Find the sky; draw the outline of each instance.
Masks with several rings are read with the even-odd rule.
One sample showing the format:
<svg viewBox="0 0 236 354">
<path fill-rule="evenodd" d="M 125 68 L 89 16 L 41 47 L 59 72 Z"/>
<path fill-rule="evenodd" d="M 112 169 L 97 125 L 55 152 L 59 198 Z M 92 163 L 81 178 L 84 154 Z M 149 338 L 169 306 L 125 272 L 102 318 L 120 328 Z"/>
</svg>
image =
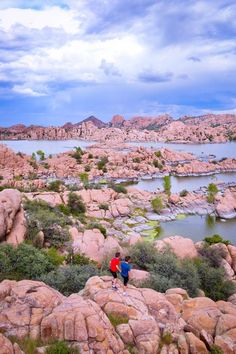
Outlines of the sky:
<svg viewBox="0 0 236 354">
<path fill-rule="evenodd" d="M 236 113 L 236 1 L 230 0 L 103 0 L 0 0 L 0 126 L 9 126 L 13 124 L 60 125 L 68 121 L 77 122 L 91 115 L 108 122 L 114 114 L 120 114 L 128 118 L 138 115 L 156 116 L 165 112 L 176 118 L 185 115 L 201 115 L 209 112 L 220 113 Z"/>
</svg>

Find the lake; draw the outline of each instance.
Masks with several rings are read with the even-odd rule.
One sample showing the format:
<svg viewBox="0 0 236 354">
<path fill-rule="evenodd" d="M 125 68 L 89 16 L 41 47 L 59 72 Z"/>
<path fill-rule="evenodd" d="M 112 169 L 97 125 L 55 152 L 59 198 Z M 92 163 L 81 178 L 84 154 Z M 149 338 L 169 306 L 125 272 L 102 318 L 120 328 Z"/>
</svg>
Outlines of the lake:
<svg viewBox="0 0 236 354">
<path fill-rule="evenodd" d="M 4 140 L 0 141 L 0 143 L 5 144 L 16 152 L 21 152 L 30 155 L 34 152 L 41 150 L 45 152 L 46 156 L 50 154 L 56 154 L 72 150 L 76 145 L 76 147 L 80 146 L 83 149 L 95 143 L 91 141 L 79 140 L 74 139 L 72 140 L 59 140 L 55 141 L 49 140 Z"/>
<path fill-rule="evenodd" d="M 193 215 L 192 216 L 188 216 L 183 219 L 160 223 L 161 229 L 158 240 L 170 236 L 176 235 L 180 235 L 186 237 L 191 238 L 194 242 L 202 240 L 205 236 L 211 236 L 214 234 L 220 234 L 224 239 L 231 240 L 232 244 L 236 244 L 236 219 L 226 220 L 228 221 L 223 221 L 220 219 L 214 219 L 214 217 Z"/>
<path fill-rule="evenodd" d="M 180 144 L 172 143 L 150 142 L 132 142 L 128 144 L 131 146 L 137 146 L 152 147 L 156 149 L 163 147 L 174 150 L 180 151 L 191 152 L 196 155 L 202 157 L 209 155 L 215 155 L 219 159 L 225 157 L 236 157 L 236 142 L 229 142 L 222 144 Z M 47 154 L 55 154 L 67 151 L 73 149 L 74 146 L 80 146 L 81 148 L 85 148 L 93 144 L 95 142 L 91 141 L 79 140 L 74 139 L 72 140 L 59 140 L 55 141 L 41 140 L 4 140 L 0 141 L 0 143 L 4 143 L 17 152 L 20 151 L 30 155 L 38 150 L 42 150 Z"/>
<path fill-rule="evenodd" d="M 236 158 L 236 142 L 219 143 L 211 144 L 181 144 L 173 143 L 151 142 L 130 142 L 129 145 L 134 146 L 140 146 L 152 148 L 156 149 L 165 148 L 178 151 L 191 152 L 197 156 L 202 157 L 209 155 L 215 155 L 218 160 L 225 157 Z"/>
<path fill-rule="evenodd" d="M 222 173 L 209 176 L 199 176 L 181 177 L 171 176 L 171 193 L 178 193 L 184 189 L 191 191 L 196 190 L 203 186 L 207 186 L 211 183 L 217 183 L 221 182 L 228 183 L 232 183 L 232 182 L 236 183 L 236 172 L 232 172 L 228 173 Z M 140 189 L 152 192 L 157 191 L 157 189 L 163 190 L 163 178 L 154 178 L 156 179 L 140 180 L 135 186 Z"/>
</svg>

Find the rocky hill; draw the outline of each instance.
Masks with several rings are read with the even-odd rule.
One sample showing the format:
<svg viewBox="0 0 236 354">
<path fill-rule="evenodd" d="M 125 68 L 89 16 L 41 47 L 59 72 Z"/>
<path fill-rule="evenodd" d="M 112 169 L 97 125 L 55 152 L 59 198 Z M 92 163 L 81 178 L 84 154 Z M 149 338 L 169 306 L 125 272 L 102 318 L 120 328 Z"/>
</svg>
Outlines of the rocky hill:
<svg viewBox="0 0 236 354">
<path fill-rule="evenodd" d="M 169 289 L 164 293 L 159 293 L 153 290 L 145 288 L 139 288 L 129 285 L 126 297 L 122 293 L 121 287 L 117 292 L 111 289 L 111 277 L 107 276 L 89 278 L 84 289 L 79 293 L 66 297 L 48 286 L 41 282 L 24 280 L 20 282 L 5 280 L 0 284 L 0 331 L 1 354 L 22 353 L 17 344 L 12 345 L 7 337 L 13 338 L 16 343 L 21 337 L 29 337 L 40 340 L 45 343 L 56 340 L 64 340 L 71 346 L 79 349 L 81 354 L 95 353 L 100 354 L 129 354 L 133 353 L 144 354 L 168 353 L 183 354 L 198 354 L 217 353 L 232 354 L 236 352 L 236 303 L 235 296 L 231 297 L 228 302 L 224 301 L 215 302 L 204 296 L 190 298 L 185 290 L 178 288 Z M 43 352 L 41 347 L 39 353 Z"/>
<path fill-rule="evenodd" d="M 224 114 L 219 115 L 210 114 L 198 117 L 185 117 L 175 120 L 168 115 L 163 115 L 155 117 L 146 117 L 142 116 L 134 117 L 128 120 L 119 115 L 114 116 L 109 124 L 105 123 L 93 116 L 75 124 L 67 123 L 60 127 L 25 126 L 21 124 L 7 128 L 0 128 L 0 140 L 9 139 L 31 139 L 42 140 L 79 139 L 108 141 L 106 140 L 119 141 L 171 141 L 191 143 L 224 142 L 236 139 L 236 115 Z"/>
</svg>

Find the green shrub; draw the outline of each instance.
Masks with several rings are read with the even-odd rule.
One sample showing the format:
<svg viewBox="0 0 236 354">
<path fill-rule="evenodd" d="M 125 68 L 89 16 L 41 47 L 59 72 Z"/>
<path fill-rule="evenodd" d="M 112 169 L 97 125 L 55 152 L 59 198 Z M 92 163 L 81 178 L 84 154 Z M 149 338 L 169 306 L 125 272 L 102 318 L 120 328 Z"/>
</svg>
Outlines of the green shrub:
<svg viewBox="0 0 236 354">
<path fill-rule="evenodd" d="M 159 197 L 161 196 L 157 197 L 153 199 L 152 198 L 151 205 L 152 207 L 155 212 L 159 214 L 164 207 L 164 205 L 161 197 Z"/>
<path fill-rule="evenodd" d="M 86 206 L 83 201 L 81 196 L 75 193 L 71 192 L 70 191 L 68 198 L 68 206 L 70 209 L 71 213 L 72 213 L 75 215 L 82 214 L 86 212 Z"/>
<path fill-rule="evenodd" d="M 75 160 L 76 158 L 76 160 L 79 165 L 82 161 L 83 150 L 79 147 L 75 147 L 74 149 L 76 150 L 71 154 L 71 158 L 72 156 Z"/>
<path fill-rule="evenodd" d="M 97 161 L 97 166 L 98 170 L 103 170 L 103 169 L 108 162 L 108 159 L 105 155 L 103 158 L 102 156 L 98 162 Z"/>
<path fill-rule="evenodd" d="M 163 164 L 157 160 L 155 160 L 157 159 L 153 160 L 153 163 L 154 167 L 159 168 L 161 171 L 163 168 Z"/>
<path fill-rule="evenodd" d="M 44 235 L 44 241 L 49 242 L 52 246 L 59 247 L 69 240 L 69 234 L 66 226 L 71 224 L 71 220 L 66 216 L 57 208 L 53 208 L 47 203 L 43 201 L 34 201 L 26 200 L 24 203 L 24 207 L 26 211 L 27 226 L 27 233 L 26 238 L 34 244 L 37 235 L 39 231 L 43 231 Z"/>
<path fill-rule="evenodd" d="M 170 345 L 173 341 L 173 337 L 171 333 L 169 332 L 167 332 L 163 334 L 161 339 L 161 343 L 164 345 Z"/>
<path fill-rule="evenodd" d="M 36 152 L 39 157 L 41 161 L 45 160 L 45 153 L 41 150 L 39 150 Z"/>
<path fill-rule="evenodd" d="M 180 192 L 180 197 L 184 197 L 188 195 L 188 191 L 185 189 Z"/>
<path fill-rule="evenodd" d="M 87 229 L 99 229 L 104 236 L 105 238 L 106 236 L 106 234 L 107 232 L 105 227 L 97 222 L 92 222 L 87 225 Z"/>
<path fill-rule="evenodd" d="M 107 211 L 109 210 L 109 205 L 106 203 L 102 203 L 100 204 L 99 205 L 99 209 Z"/>
<path fill-rule="evenodd" d="M 156 250 L 151 243 L 147 242 L 137 242 L 130 250 L 130 255 L 133 263 L 138 267 L 145 270 L 150 270 L 151 266 L 152 268 L 153 263 L 155 263 L 157 255 L 157 251 Z"/>
<path fill-rule="evenodd" d="M 25 354 L 36 354 L 37 352 L 37 347 L 39 347 L 43 345 L 44 343 L 37 339 L 33 339 L 28 337 L 25 337 L 21 339 L 17 337 L 14 337 L 10 336 L 9 338 L 12 343 L 17 343 L 21 349 Z"/>
<path fill-rule="evenodd" d="M 46 350 L 46 354 L 79 354 L 79 352 L 80 352 L 78 348 L 75 348 L 69 347 L 67 343 L 63 341 L 58 341 L 48 346 Z"/>
<path fill-rule="evenodd" d="M 217 268 L 221 266 L 222 258 L 225 258 L 226 254 L 225 250 L 222 248 L 212 248 L 207 245 L 198 250 L 203 260 L 209 264 L 209 266 Z"/>
<path fill-rule="evenodd" d="M 89 159 L 92 159 L 93 158 L 93 154 L 91 153 L 89 153 L 88 156 Z"/>
<path fill-rule="evenodd" d="M 224 354 L 223 350 L 219 347 L 215 345 L 212 345 L 210 349 L 209 354 Z"/>
<path fill-rule="evenodd" d="M 88 173 L 84 172 L 79 174 L 80 179 L 83 184 L 87 184 L 89 180 Z"/>
<path fill-rule="evenodd" d="M 70 209 L 67 205 L 61 204 L 60 204 L 56 207 L 58 207 L 59 211 L 63 213 L 65 215 L 69 216 L 71 214 Z"/>
<path fill-rule="evenodd" d="M 128 315 L 127 316 L 123 316 L 115 314 L 108 314 L 108 317 L 111 323 L 114 327 L 116 327 L 121 324 L 127 324 L 129 320 Z"/>
<path fill-rule="evenodd" d="M 171 178 L 168 174 L 168 176 L 164 176 L 163 181 L 163 186 L 164 190 L 167 195 L 170 195 L 171 191 Z"/>
<path fill-rule="evenodd" d="M 65 257 L 63 255 L 59 254 L 56 248 L 52 247 L 50 248 L 46 251 L 46 253 L 47 255 L 52 264 L 58 267 L 59 265 L 63 264 L 63 263 L 65 259 Z"/>
<path fill-rule="evenodd" d="M 56 192 L 60 192 L 61 190 L 61 186 L 64 185 L 64 182 L 59 180 L 55 180 L 55 181 L 50 182 L 48 186 L 48 190 Z"/>
<path fill-rule="evenodd" d="M 66 259 L 66 263 L 69 264 L 81 266 L 82 265 L 87 265 L 93 263 L 93 261 L 89 258 L 82 254 L 79 254 L 69 253 Z"/>
<path fill-rule="evenodd" d="M 142 160 L 138 157 L 134 157 L 136 158 L 133 158 L 133 162 L 136 163 L 140 163 L 141 161 Z"/>
<path fill-rule="evenodd" d="M 218 243 L 225 243 L 223 244 L 228 245 L 232 243 L 228 240 L 224 240 L 220 235 L 216 234 L 215 234 L 211 236 L 209 236 L 204 238 L 204 241 L 208 243 L 210 245 Z"/>
<path fill-rule="evenodd" d="M 84 170 L 86 172 L 87 172 L 91 171 L 91 169 L 90 165 L 85 165 Z"/>
<path fill-rule="evenodd" d="M 48 284 L 50 286 L 56 289 L 66 296 L 68 296 L 73 293 L 76 293 L 83 289 L 87 281 L 90 277 L 98 274 L 98 269 L 94 265 L 88 264 L 90 265 L 84 265 L 80 266 L 74 265 L 61 267 L 56 270 L 42 276 L 41 280 Z"/>
<path fill-rule="evenodd" d="M 224 280 L 224 273 L 223 269 L 210 267 L 209 264 L 203 262 L 203 263 L 199 264 L 198 267 L 198 271 L 200 279 L 200 288 L 204 291 L 206 296 L 211 298 L 212 300 L 217 301 L 222 300 L 227 301 L 228 297 L 235 293 L 236 288 L 233 282 L 228 280 Z"/>
<path fill-rule="evenodd" d="M 127 189 L 121 184 L 113 184 L 109 186 L 117 193 L 120 193 L 127 194 Z"/>
<path fill-rule="evenodd" d="M 210 183 L 208 186 L 208 190 L 207 201 L 210 203 L 214 203 L 215 201 L 215 197 L 218 192 L 218 188 L 217 187 L 214 183 Z"/>
<path fill-rule="evenodd" d="M 162 154 L 160 150 L 159 150 L 155 152 L 155 156 L 159 158 L 162 157 Z"/>
</svg>

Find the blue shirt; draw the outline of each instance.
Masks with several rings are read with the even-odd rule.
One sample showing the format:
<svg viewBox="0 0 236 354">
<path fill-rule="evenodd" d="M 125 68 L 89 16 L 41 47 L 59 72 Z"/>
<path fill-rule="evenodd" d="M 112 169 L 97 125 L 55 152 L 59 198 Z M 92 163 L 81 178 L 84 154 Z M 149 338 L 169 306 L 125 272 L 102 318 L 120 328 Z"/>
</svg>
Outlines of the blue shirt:
<svg viewBox="0 0 236 354">
<path fill-rule="evenodd" d="M 131 265 L 128 263 L 123 261 L 121 264 L 121 275 L 124 277 L 128 277 L 128 274 L 131 269 Z"/>
</svg>

